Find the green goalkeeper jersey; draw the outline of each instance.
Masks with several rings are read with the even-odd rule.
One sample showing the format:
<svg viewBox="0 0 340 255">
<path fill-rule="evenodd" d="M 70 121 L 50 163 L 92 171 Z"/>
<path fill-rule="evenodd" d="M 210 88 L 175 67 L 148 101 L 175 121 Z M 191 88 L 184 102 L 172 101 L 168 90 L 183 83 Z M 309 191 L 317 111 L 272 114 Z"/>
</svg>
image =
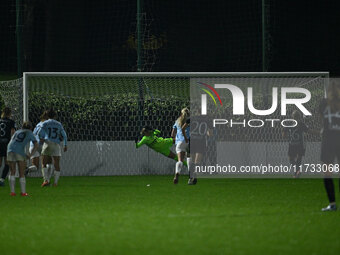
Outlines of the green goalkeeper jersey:
<svg viewBox="0 0 340 255">
<path fill-rule="evenodd" d="M 145 144 L 146 145 L 152 149 L 163 154 L 167 156 L 170 152 L 170 148 L 173 144 L 173 139 L 171 138 L 166 138 L 158 137 L 159 134 L 160 136 L 160 131 L 158 130 L 154 130 L 151 136 L 143 136 L 143 137 L 140 142 L 136 143 L 136 148 L 138 148 Z"/>
</svg>

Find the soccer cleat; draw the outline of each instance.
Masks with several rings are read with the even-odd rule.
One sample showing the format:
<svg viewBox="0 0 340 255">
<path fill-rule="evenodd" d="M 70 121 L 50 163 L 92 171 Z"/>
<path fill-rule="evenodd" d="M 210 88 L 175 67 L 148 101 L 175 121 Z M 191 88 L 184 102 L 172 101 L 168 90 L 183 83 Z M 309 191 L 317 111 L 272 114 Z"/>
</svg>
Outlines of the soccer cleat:
<svg viewBox="0 0 340 255">
<path fill-rule="evenodd" d="M 4 179 L 0 179 L 0 186 L 5 186 L 5 182 Z"/>
<path fill-rule="evenodd" d="M 55 183 L 54 182 L 53 187 L 57 187 L 59 185 Z"/>
<path fill-rule="evenodd" d="M 196 185 L 197 181 L 197 178 L 190 178 L 188 181 L 188 185 Z"/>
<path fill-rule="evenodd" d="M 42 187 L 46 187 L 50 185 L 51 184 L 47 181 L 44 181 L 41 186 Z"/>
<path fill-rule="evenodd" d="M 28 193 L 21 193 L 21 196 L 26 197 L 24 196 L 29 196 Z"/>
<path fill-rule="evenodd" d="M 331 204 L 327 206 L 328 207 L 322 208 L 322 210 L 323 212 L 328 211 L 336 211 L 337 209 L 336 205 L 335 204 Z"/>
<path fill-rule="evenodd" d="M 174 178 L 173 181 L 174 184 L 178 184 L 179 177 L 179 173 L 176 173 Z"/>
<path fill-rule="evenodd" d="M 26 178 L 29 172 L 29 168 L 26 168 L 24 172 L 24 175 Z"/>
<path fill-rule="evenodd" d="M 10 196 L 16 196 L 16 193 L 12 192 L 11 191 Z"/>
</svg>

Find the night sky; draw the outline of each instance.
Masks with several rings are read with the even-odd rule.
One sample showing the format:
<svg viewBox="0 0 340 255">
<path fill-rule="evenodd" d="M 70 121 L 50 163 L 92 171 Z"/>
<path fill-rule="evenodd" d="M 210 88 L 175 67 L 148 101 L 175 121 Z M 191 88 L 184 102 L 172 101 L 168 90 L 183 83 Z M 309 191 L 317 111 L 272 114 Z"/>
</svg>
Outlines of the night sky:
<svg viewBox="0 0 340 255">
<path fill-rule="evenodd" d="M 262 71 L 262 16 L 261 0 L 223 1 L 168 1 L 144 0 L 143 27 L 144 43 L 143 71 L 150 71 Z M 25 0 L 22 5 L 21 39 L 18 43 L 22 53 L 21 60 L 23 71 L 136 71 L 136 1 L 114 0 L 81 1 L 51 0 Z M 268 71 L 330 71 L 332 76 L 339 75 L 340 50 L 339 21 L 340 17 L 339 4 L 334 5 L 335 1 L 282 1 L 266 0 L 266 48 Z M 0 73 L 17 73 L 17 50 L 15 1 L 5 0 L 0 5 L 0 59 Z"/>
</svg>

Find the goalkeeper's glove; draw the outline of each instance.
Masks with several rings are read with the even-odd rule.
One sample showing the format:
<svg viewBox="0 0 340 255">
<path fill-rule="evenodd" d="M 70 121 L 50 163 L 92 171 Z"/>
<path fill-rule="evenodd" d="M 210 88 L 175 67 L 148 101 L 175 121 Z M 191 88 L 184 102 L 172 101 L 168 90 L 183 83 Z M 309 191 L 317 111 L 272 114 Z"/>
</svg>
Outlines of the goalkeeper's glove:
<svg viewBox="0 0 340 255">
<path fill-rule="evenodd" d="M 138 136 L 136 136 L 135 139 L 135 143 L 138 143 Z"/>
</svg>

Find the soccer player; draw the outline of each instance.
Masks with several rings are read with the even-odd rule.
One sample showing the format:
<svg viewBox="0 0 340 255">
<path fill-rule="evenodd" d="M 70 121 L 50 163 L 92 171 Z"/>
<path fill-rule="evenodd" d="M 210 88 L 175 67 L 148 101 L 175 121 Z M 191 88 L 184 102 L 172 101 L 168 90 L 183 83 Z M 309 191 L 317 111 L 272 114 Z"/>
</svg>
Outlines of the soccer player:
<svg viewBox="0 0 340 255">
<path fill-rule="evenodd" d="M 50 182 L 49 178 L 50 178 L 48 171 L 47 165 L 49 162 L 50 157 L 52 157 L 55 169 L 54 174 L 54 186 L 57 186 L 60 176 L 60 160 L 61 154 L 60 141 L 60 137 L 64 138 L 63 139 L 64 145 L 64 152 L 68 151 L 67 150 L 67 135 L 64 129 L 62 124 L 55 119 L 57 113 L 53 109 L 49 109 L 46 114 L 48 119 L 42 123 L 40 130 L 38 132 L 38 136 L 44 139 L 44 141 L 41 154 L 43 158 L 42 161 L 42 168 L 44 179 L 43 183 L 42 183 L 41 187 L 49 186 Z"/>
<path fill-rule="evenodd" d="M 15 123 L 11 118 L 11 109 L 7 107 L 5 107 L 2 112 L 0 122 L 0 168 L 2 164 L 2 160 L 4 159 L 4 166 L 0 180 L 0 186 L 4 186 L 4 183 L 7 175 L 9 171 L 9 166 L 6 159 L 7 153 L 7 147 L 10 140 L 15 131 Z"/>
<path fill-rule="evenodd" d="M 300 168 L 302 161 L 302 159 L 305 154 L 306 149 L 304 139 L 304 133 L 319 134 L 319 131 L 315 131 L 310 129 L 303 121 L 301 113 L 297 110 L 294 110 L 292 114 L 292 118 L 298 122 L 297 126 L 289 128 L 284 129 L 284 136 L 289 138 L 288 156 L 289 158 L 290 164 L 291 164 L 296 167 L 295 168 L 294 178 L 298 178 L 300 175 Z"/>
<path fill-rule="evenodd" d="M 182 127 L 182 135 L 183 133 L 185 143 L 187 143 L 187 160 L 189 176 L 188 185 L 195 185 L 197 182 L 197 178 L 195 178 L 195 176 L 191 158 L 190 149 L 190 118 L 188 118 Z"/>
<path fill-rule="evenodd" d="M 36 126 L 33 131 L 33 133 L 38 143 L 38 148 L 34 154 L 31 155 L 32 165 L 26 169 L 25 175 L 29 174 L 28 173 L 37 171 L 40 167 L 40 160 L 42 148 L 43 143 L 40 139 L 38 135 L 38 133 L 40 130 L 43 122 L 48 119 L 47 115 L 47 111 L 44 111 L 40 117 L 40 121 Z M 49 180 L 49 175 L 50 177 L 53 169 L 52 160 L 50 156 L 47 161 L 48 161 L 47 167 L 48 169 L 48 176 L 45 178 Z M 29 149 L 31 153 L 34 147 L 34 145 L 31 141 Z M 42 172 L 43 177 L 45 173 L 42 170 Z"/>
<path fill-rule="evenodd" d="M 140 134 L 144 137 L 138 142 L 138 138 L 136 137 L 135 141 L 137 149 L 143 145 L 145 144 L 147 146 L 157 152 L 160 153 L 165 156 L 175 160 L 177 161 L 178 159 L 177 155 L 173 153 L 170 149 L 174 143 L 176 141 L 172 138 L 165 138 L 159 137 L 160 133 L 160 131 L 159 130 L 155 130 L 148 126 L 146 126 L 141 130 Z M 182 164 L 187 165 L 186 161 Z"/>
<path fill-rule="evenodd" d="M 197 183 L 197 180 L 195 170 L 195 165 L 202 163 L 204 158 L 207 156 L 208 146 L 207 141 L 208 137 L 212 135 L 212 121 L 211 117 L 198 115 L 190 118 L 190 148 L 191 146 L 190 152 L 192 164 L 191 162 L 189 171 L 190 175 L 190 178 L 188 182 L 189 185 L 193 185 Z M 185 129 L 188 123 L 183 126 Z"/>
<path fill-rule="evenodd" d="M 175 172 L 175 176 L 173 180 L 174 184 L 178 183 L 179 176 L 182 169 L 185 156 L 188 153 L 189 147 L 190 129 L 188 125 L 183 129 L 184 125 L 188 122 L 190 123 L 190 121 L 189 116 L 190 112 L 188 108 L 184 108 L 181 110 L 181 114 L 179 118 L 178 118 L 173 126 L 171 137 L 175 138 L 176 150 L 178 161 L 176 164 Z M 187 159 L 188 168 L 190 169 L 190 155 Z M 189 179 L 190 177 L 190 170 L 189 172 Z"/>
<path fill-rule="evenodd" d="M 18 163 L 19 171 L 19 175 L 20 179 L 19 180 L 21 188 L 21 196 L 29 196 L 26 192 L 26 182 L 24 174 L 26 167 L 26 159 L 25 148 L 27 144 L 31 141 L 34 143 L 34 147 L 32 151 L 33 154 L 38 146 L 35 138 L 32 132 L 32 126 L 30 122 L 24 122 L 22 128 L 14 133 L 8 145 L 7 152 L 7 159 L 10 169 L 11 173 L 10 180 L 10 184 L 11 196 L 16 196 L 15 189 L 15 178 L 16 166 Z M 31 155 L 31 153 L 28 153 L 28 159 Z"/>
<path fill-rule="evenodd" d="M 336 159 L 340 164 L 340 84 L 330 84 L 327 94 L 327 99 L 323 100 L 320 106 L 320 112 L 323 119 L 323 131 L 322 135 L 321 156 L 321 161 L 325 164 L 329 165 L 334 164 Z M 331 176 L 332 173 L 329 171 L 325 176 L 324 180 L 324 184 L 327 194 L 329 202 L 328 206 L 322 209 L 322 211 L 334 211 L 337 209 L 336 207 L 334 185 L 333 180 Z"/>
</svg>

